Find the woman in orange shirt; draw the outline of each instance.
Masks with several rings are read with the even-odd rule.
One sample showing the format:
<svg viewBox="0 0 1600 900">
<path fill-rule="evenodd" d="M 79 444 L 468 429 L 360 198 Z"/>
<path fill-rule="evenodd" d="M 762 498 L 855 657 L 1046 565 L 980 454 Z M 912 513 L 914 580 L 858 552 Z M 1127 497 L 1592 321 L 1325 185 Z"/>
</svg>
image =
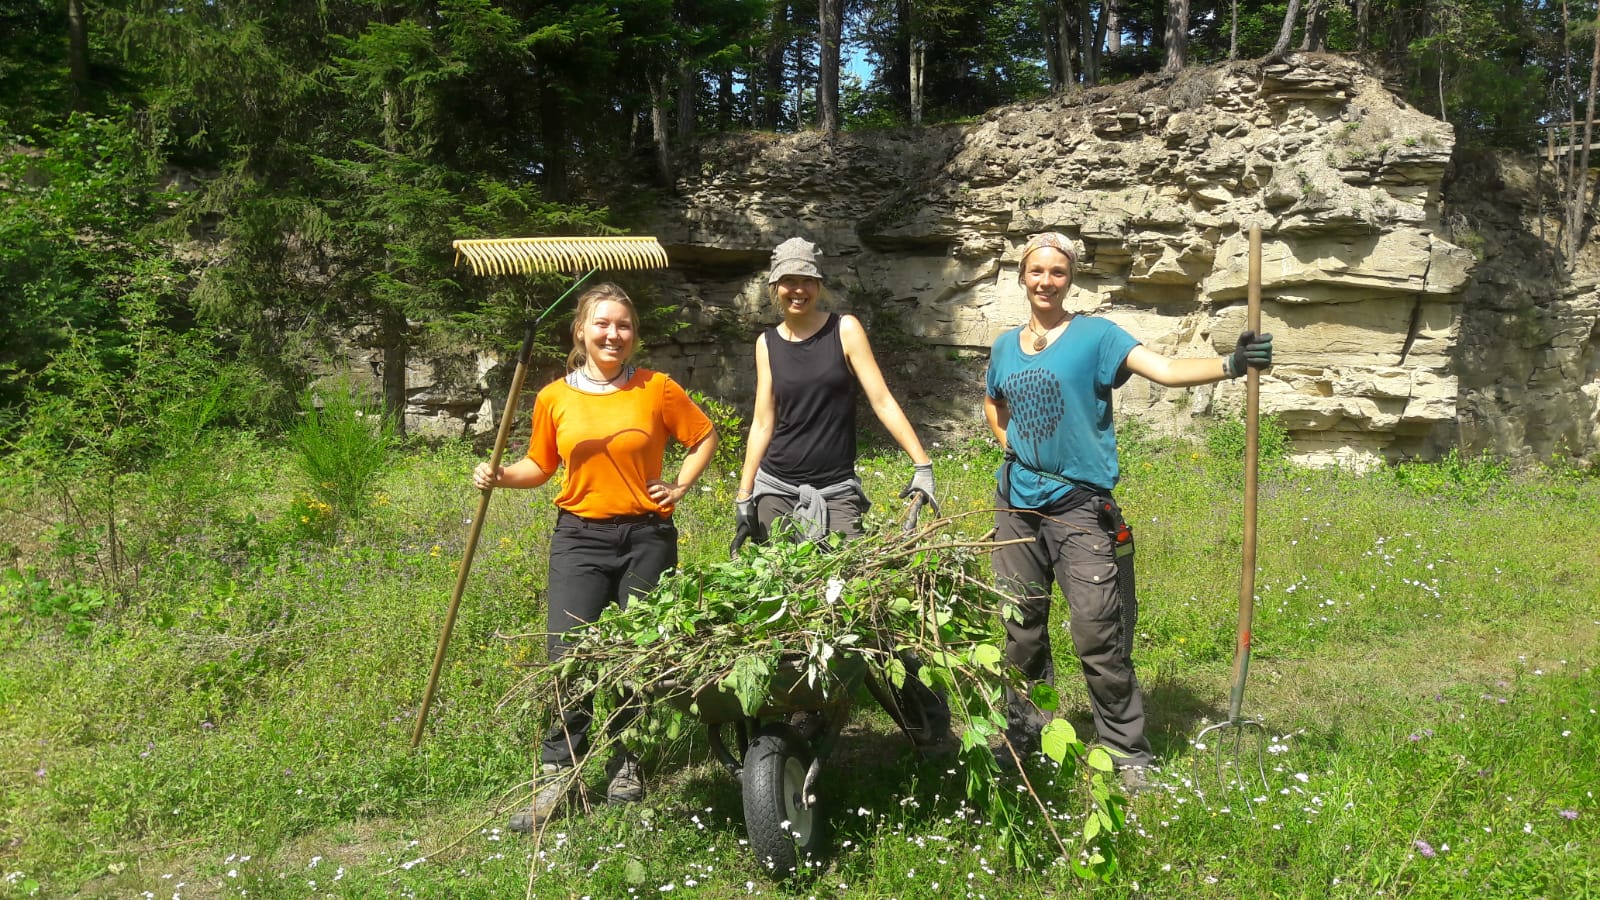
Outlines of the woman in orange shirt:
<svg viewBox="0 0 1600 900">
<path fill-rule="evenodd" d="M 542 388 L 535 401 L 527 457 L 497 470 L 486 463 L 478 464 L 472 478 L 477 487 L 537 488 L 551 478 L 559 465 L 564 473 L 555 503 L 559 511 L 551 542 L 547 592 L 549 657 L 553 663 L 567 650 L 566 630 L 596 620 L 607 605 L 625 606 L 630 596 L 651 591 L 664 571 L 678 564 L 677 532 L 670 514 L 711 462 L 718 441 L 712 423 L 671 377 L 629 363 L 637 345 L 637 314 L 625 291 L 609 282 L 592 287 L 580 297 L 573 325 L 574 348 L 568 359 L 569 375 Z M 591 695 L 569 702 L 542 741 L 540 780 L 530 810 L 512 816 L 511 831 L 532 831 L 551 818 L 582 784 L 571 769 L 588 753 L 593 711 Z M 623 749 L 608 761 L 608 801 L 637 802 L 645 793 L 636 757 Z M 673 482 L 662 479 L 664 452 L 670 438 L 690 449 Z M 630 701 L 610 721 L 610 733 L 620 733 L 636 712 Z"/>
</svg>

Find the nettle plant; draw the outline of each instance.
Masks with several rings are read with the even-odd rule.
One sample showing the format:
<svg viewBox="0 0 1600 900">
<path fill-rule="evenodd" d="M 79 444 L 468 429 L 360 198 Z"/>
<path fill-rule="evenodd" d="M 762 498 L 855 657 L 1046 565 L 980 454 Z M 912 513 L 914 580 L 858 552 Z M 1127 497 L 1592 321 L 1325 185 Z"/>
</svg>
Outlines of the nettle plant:
<svg viewBox="0 0 1600 900">
<path fill-rule="evenodd" d="M 642 691 L 668 695 L 675 703 L 647 703 L 623 737 L 633 752 L 670 756 L 686 721 L 713 724 L 743 717 L 747 726 L 790 716 L 792 696 L 825 706 L 862 696 L 895 696 L 914 678 L 947 698 L 969 807 L 999 841 L 1014 864 L 1031 867 L 1053 858 L 1069 861 L 1084 878 L 1107 879 L 1118 869 L 1116 847 L 1127 801 L 1111 777 L 1113 762 L 1106 750 L 1086 747 L 1063 717 L 1048 723 L 1041 748 L 1059 769 L 1043 781 L 1023 773 L 1002 778 L 990 743 L 1005 744 L 1005 689 L 1014 686 L 1045 710 L 1056 710 L 1060 697 L 1049 685 L 1032 686 L 1004 657 L 999 621 L 1007 599 L 991 587 L 979 561 L 994 545 L 954 535 L 947 517 L 915 531 L 888 529 L 851 542 L 824 544 L 777 539 L 764 546 L 749 546 L 729 560 L 667 573 L 654 591 L 574 632 L 572 646 L 558 663 L 535 671 L 512 691 L 523 699 L 593 692 L 604 699 Z M 1078 833 L 1063 833 L 1057 822 L 1071 822 Z M 605 738 L 590 753 L 609 753 Z"/>
</svg>

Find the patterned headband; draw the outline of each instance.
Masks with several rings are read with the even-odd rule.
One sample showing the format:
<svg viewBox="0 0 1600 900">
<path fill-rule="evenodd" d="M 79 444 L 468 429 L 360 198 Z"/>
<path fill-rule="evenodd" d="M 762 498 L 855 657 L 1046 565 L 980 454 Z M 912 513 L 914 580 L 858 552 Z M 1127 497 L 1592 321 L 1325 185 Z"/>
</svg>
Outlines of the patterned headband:
<svg viewBox="0 0 1600 900">
<path fill-rule="evenodd" d="M 1028 257 L 1036 250 L 1047 247 L 1055 249 L 1067 256 L 1071 265 L 1075 265 L 1078 255 L 1076 244 L 1069 236 L 1056 232 L 1044 232 L 1031 236 L 1025 244 L 1018 264 L 1019 268 L 1025 264 Z"/>
</svg>

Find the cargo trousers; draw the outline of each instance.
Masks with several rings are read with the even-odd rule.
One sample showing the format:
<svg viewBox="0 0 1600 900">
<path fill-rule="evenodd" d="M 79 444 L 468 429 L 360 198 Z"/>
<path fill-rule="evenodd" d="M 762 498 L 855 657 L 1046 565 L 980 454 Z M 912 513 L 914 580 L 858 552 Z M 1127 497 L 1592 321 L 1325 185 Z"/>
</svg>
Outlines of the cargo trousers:
<svg viewBox="0 0 1600 900">
<path fill-rule="evenodd" d="M 1068 629 L 1083 670 L 1099 741 L 1113 753 L 1117 767 L 1148 766 L 1153 758 L 1146 734 L 1144 703 L 1130 655 L 1132 615 L 1127 616 L 1118 583 L 1114 533 L 1105 523 L 1105 504 L 1119 524 L 1122 516 L 1108 494 L 1049 515 L 1035 510 L 1007 508 L 1009 504 L 997 495 L 996 542 L 1023 539 L 1027 542 L 998 547 L 991 556 L 997 587 L 1009 598 L 1003 619 L 1007 634 L 1006 655 L 1032 683 L 1055 683 L 1049 624 L 1053 586 L 1059 586 L 1068 604 Z M 1035 752 L 1047 716 L 1027 698 L 1012 690 L 1007 696 L 1007 735 L 1019 752 Z"/>
</svg>

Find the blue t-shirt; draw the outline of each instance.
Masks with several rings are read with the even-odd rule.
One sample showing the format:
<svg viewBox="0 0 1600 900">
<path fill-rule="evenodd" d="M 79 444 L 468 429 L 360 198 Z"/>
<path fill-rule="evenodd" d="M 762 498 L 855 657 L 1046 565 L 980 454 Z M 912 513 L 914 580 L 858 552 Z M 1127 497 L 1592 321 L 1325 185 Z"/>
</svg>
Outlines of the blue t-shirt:
<svg viewBox="0 0 1600 900">
<path fill-rule="evenodd" d="M 987 377 L 987 395 L 1009 407 L 1006 441 L 1023 465 L 1011 467 L 1011 501 L 1019 508 L 1041 508 L 1064 496 L 1073 486 L 1040 476 L 1029 468 L 1054 473 L 1080 485 L 1108 491 L 1116 486 L 1119 473 L 1113 422 L 1113 394 L 1123 362 L 1139 341 L 1117 324 L 1102 318 L 1080 315 L 1073 319 L 1061 337 L 1038 354 L 1027 355 L 1019 348 L 1019 328 L 1005 331 L 992 347 Z"/>
</svg>

